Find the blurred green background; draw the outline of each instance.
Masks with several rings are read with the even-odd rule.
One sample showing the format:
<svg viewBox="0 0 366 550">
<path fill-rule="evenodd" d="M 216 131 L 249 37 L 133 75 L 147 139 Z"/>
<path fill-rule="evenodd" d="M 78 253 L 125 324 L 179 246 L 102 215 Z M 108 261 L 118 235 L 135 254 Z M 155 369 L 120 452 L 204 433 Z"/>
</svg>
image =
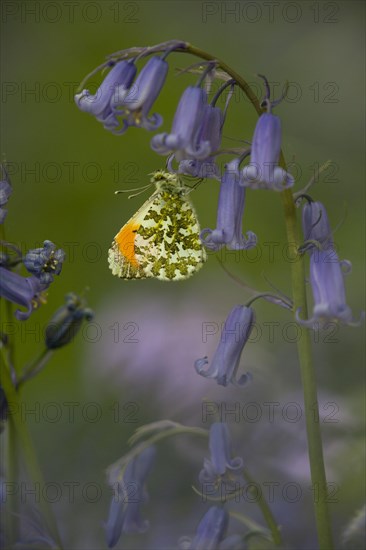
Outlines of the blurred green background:
<svg viewBox="0 0 366 550">
<path fill-rule="evenodd" d="M 315 548 L 315 535 L 303 419 L 294 424 L 280 414 L 290 401 L 302 405 L 300 378 L 288 314 L 260 301 L 255 308 L 262 336 L 245 350 L 241 364 L 254 375 L 253 384 L 241 391 L 218 387 L 213 381 L 200 379 L 192 370 L 195 358 L 213 353 L 219 334 L 203 339 L 203 322 L 218 328 L 233 305 L 247 301 L 249 294 L 226 275 L 212 254 L 201 272 L 186 282 L 122 281 L 110 275 L 106 256 L 113 236 L 148 196 L 144 195 L 129 200 L 113 191 L 147 184 L 149 173 L 165 164 L 149 147 L 150 133 L 132 128 L 121 138 L 107 133 L 94 118 L 77 110 L 72 97 L 80 80 L 110 53 L 134 46 L 152 45 L 170 39 L 186 40 L 222 58 L 257 87 L 261 85 L 255 74 L 264 73 L 275 86 L 277 97 L 287 79 L 292 94 L 275 110 L 282 120 L 284 156 L 302 169 L 295 188 L 305 186 L 315 167 L 330 159 L 332 164 L 312 190 L 312 195 L 326 204 L 341 258 L 351 260 L 354 269 L 347 279 L 347 298 L 356 318 L 364 305 L 364 112 L 364 4 L 360 2 L 251 2 L 107 1 L 99 2 L 2 2 L 2 83 L 1 150 L 8 162 L 13 188 L 6 225 L 7 238 L 27 250 L 50 238 L 69 254 L 61 275 L 51 287 L 47 304 L 33 314 L 26 324 L 13 326 L 17 365 L 20 370 L 41 348 L 41 330 L 68 291 L 86 292 L 88 302 L 95 312 L 94 323 L 75 339 L 75 343 L 57 352 L 48 367 L 26 387 L 23 397 L 25 410 L 36 409 L 36 415 L 26 413 L 46 480 L 61 484 L 63 497 L 53 504 L 67 549 L 105 548 L 102 523 L 106 519 L 110 494 L 105 483 L 105 468 L 127 450 L 127 439 L 138 425 L 165 418 L 203 426 L 201 400 L 244 405 L 251 402 L 258 403 L 264 415 L 257 421 L 230 421 L 236 449 L 258 481 L 299 482 L 304 492 L 298 503 L 288 503 L 279 492 L 271 503 L 289 548 Z M 322 335 L 314 347 L 322 414 L 334 412 L 335 422 L 323 422 L 329 480 L 337 485 L 337 499 L 331 507 L 337 544 L 346 525 L 363 503 L 363 357 L 362 329 L 342 327 L 333 334 Z M 180 536 L 192 534 L 205 507 L 191 491 L 207 451 L 203 442 L 185 438 L 183 443 L 170 441 L 161 446 L 145 513 L 152 523 L 148 534 L 121 538 L 118 548 L 174 548 Z M 289 262 L 284 260 L 285 235 L 280 196 L 269 192 L 248 192 L 244 226 L 258 234 L 260 254 L 222 255 L 226 267 L 258 291 L 268 289 L 263 273 L 283 292 L 289 293 Z M 196 78 L 188 74 L 177 77 L 174 69 L 186 67 L 196 58 L 172 53 L 168 80 L 152 111 L 164 114 L 163 132 L 169 129 L 177 101 L 184 88 Z M 230 139 L 250 140 L 257 116 L 247 100 L 238 94 L 230 106 L 223 145 L 241 146 Z M 211 180 L 199 186 L 193 197 L 202 227 L 214 227 L 219 184 Z M 277 420 L 271 423 L 265 412 L 264 402 L 279 402 Z M 81 489 L 92 482 L 103 491 L 101 497 L 85 497 Z M 65 480 L 79 483 L 73 504 L 66 493 Z M 245 512 L 261 522 L 257 507 L 244 502 Z M 101 79 L 93 76 L 90 87 L 94 91 Z M 71 420 L 67 403 L 77 403 Z M 240 524 L 232 520 L 231 533 L 239 530 Z"/>
</svg>

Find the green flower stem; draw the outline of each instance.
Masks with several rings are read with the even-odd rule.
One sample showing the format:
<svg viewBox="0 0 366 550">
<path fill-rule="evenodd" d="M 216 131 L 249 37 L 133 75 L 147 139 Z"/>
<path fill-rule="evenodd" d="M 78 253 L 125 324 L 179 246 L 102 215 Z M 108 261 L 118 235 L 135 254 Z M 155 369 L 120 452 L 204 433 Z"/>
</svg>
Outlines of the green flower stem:
<svg viewBox="0 0 366 550">
<path fill-rule="evenodd" d="M 333 543 L 328 506 L 327 487 L 319 419 L 319 412 L 315 372 L 312 359 L 311 343 L 309 330 L 301 326 L 302 336 L 297 342 L 304 397 L 305 413 L 310 467 L 312 484 L 314 492 L 314 503 L 319 545 L 321 550 L 333 550 Z M 286 226 L 288 245 L 290 250 L 298 260 L 291 263 L 291 270 L 294 311 L 301 307 L 302 316 L 305 317 L 307 313 L 304 261 L 298 253 L 300 241 L 297 224 L 296 210 L 291 190 L 286 189 L 281 193 L 282 197 Z M 260 102 L 246 81 L 230 67 L 222 61 L 194 46 L 187 44 L 186 48 L 181 48 L 176 52 L 186 52 L 208 61 L 216 61 L 217 66 L 231 76 L 237 83 L 251 102 L 259 116 L 262 112 Z M 283 156 L 281 153 L 280 165 L 285 168 L 286 164 Z"/>
<path fill-rule="evenodd" d="M 7 444 L 7 458 L 6 465 L 7 465 L 6 477 L 11 483 L 18 479 L 19 464 L 18 466 L 18 447 L 14 429 L 6 429 L 8 439 Z M 8 503 L 8 514 L 3 518 L 7 541 L 14 541 L 18 532 L 19 527 L 18 512 L 19 514 L 17 498 L 16 495 L 8 495 L 7 501 Z"/>
<path fill-rule="evenodd" d="M 275 519 L 267 502 L 262 493 L 259 500 L 258 504 L 264 518 L 271 532 L 272 538 L 276 546 L 280 546 L 282 544 L 282 540 L 280 530 L 278 525 Z M 243 474 L 244 478 L 248 484 L 253 484 L 257 485 L 249 473 L 247 469 L 243 469 Z"/>
<path fill-rule="evenodd" d="M 26 424 L 23 422 L 19 413 L 20 409 L 20 398 L 19 394 L 14 387 L 4 353 L 1 353 L 1 385 L 5 393 L 7 401 L 11 406 L 13 413 L 9 414 L 9 430 L 13 430 L 23 454 L 24 462 L 30 480 L 35 484 L 38 483 L 40 488 L 44 487 L 44 480 L 39 466 L 37 460 L 32 441 L 28 432 Z M 62 545 L 52 511 L 47 501 L 41 498 L 39 504 L 43 519 L 48 530 L 60 549 Z M 16 460 L 16 457 L 10 457 L 11 462 Z M 9 481 L 18 482 L 18 479 L 11 479 Z"/>
<path fill-rule="evenodd" d="M 17 383 L 17 389 L 27 381 L 36 375 L 46 364 L 49 360 L 53 354 L 53 350 L 51 350 L 44 348 L 37 358 L 33 360 L 31 364 L 26 366 L 22 375 L 19 379 Z"/>
<path fill-rule="evenodd" d="M 319 408 L 317 394 L 316 376 L 312 358 L 312 352 L 310 334 L 310 330 L 301 326 L 301 337 L 297 343 L 303 389 L 305 414 L 308 444 L 308 448 L 313 494 L 319 546 L 323 550 L 331 550 L 333 546 L 333 541 L 328 503 L 328 495 L 319 418 Z M 291 191 L 286 189 L 282 194 L 289 250 L 298 260 L 291 263 L 291 270 L 293 293 L 294 311 L 301 307 L 302 316 L 307 317 L 307 307 L 305 283 L 305 274 L 303 257 L 297 253 L 300 242 L 296 220 L 296 211 Z M 282 159 L 282 167 L 286 165 Z"/>
<path fill-rule="evenodd" d="M 242 523 L 247 527 L 248 527 L 250 531 L 255 531 L 259 533 L 263 532 L 262 526 L 253 520 L 248 516 L 238 513 L 234 511 L 230 510 L 229 515 Z"/>
</svg>

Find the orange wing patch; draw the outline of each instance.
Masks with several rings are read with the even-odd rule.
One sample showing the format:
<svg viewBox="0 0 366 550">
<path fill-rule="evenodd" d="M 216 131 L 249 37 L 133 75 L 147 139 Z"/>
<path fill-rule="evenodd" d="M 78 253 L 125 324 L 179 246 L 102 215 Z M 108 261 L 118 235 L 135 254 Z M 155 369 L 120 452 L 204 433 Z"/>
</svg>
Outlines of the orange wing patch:
<svg viewBox="0 0 366 550">
<path fill-rule="evenodd" d="M 124 257 L 133 267 L 138 268 L 139 264 L 136 258 L 135 253 L 135 245 L 136 231 L 139 229 L 140 225 L 132 222 L 125 225 L 115 237 L 115 242 L 117 243 L 119 251 Z"/>
</svg>

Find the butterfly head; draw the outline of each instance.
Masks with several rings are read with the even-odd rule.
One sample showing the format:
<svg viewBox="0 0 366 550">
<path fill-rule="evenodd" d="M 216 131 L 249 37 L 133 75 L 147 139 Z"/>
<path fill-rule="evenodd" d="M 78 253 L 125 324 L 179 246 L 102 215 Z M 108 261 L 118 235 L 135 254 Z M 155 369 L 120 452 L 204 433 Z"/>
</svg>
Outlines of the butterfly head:
<svg viewBox="0 0 366 550">
<path fill-rule="evenodd" d="M 168 172 L 164 170 L 157 170 L 151 174 L 151 182 L 156 186 L 157 190 L 163 190 L 171 192 L 171 193 L 186 194 L 188 190 L 179 175 L 174 173 Z"/>
</svg>

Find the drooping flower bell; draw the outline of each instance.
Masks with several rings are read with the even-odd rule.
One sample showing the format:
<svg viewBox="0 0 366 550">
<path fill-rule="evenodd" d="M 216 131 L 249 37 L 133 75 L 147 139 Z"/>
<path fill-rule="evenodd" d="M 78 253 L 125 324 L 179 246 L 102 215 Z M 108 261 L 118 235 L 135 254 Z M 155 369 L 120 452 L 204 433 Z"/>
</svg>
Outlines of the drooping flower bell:
<svg viewBox="0 0 366 550">
<path fill-rule="evenodd" d="M 222 132 L 224 117 L 222 110 L 211 103 L 206 105 L 200 127 L 197 132 L 194 149 L 200 151 L 208 144 L 209 146 L 209 156 L 200 159 L 192 157 L 180 160 L 177 173 L 199 178 L 219 178 L 219 170 L 215 160 L 215 153 L 219 150 L 221 142 Z M 176 159 L 177 155 L 174 154 L 169 157 L 167 165 L 170 171 L 174 171 L 172 163 Z M 178 151 L 178 158 L 180 153 Z"/>
<path fill-rule="evenodd" d="M 61 249 L 56 249 L 56 246 L 50 240 L 45 240 L 42 248 L 33 249 L 28 251 L 23 260 L 24 265 L 29 272 L 39 278 L 41 284 L 49 286 L 52 281 L 53 281 L 54 275 L 58 275 L 61 273 L 62 267 L 65 257 L 65 252 Z"/>
<path fill-rule="evenodd" d="M 208 228 L 203 229 L 200 236 L 204 246 L 210 250 L 217 251 L 224 245 L 231 250 L 249 249 L 255 247 L 257 243 L 256 235 L 252 231 L 248 231 L 245 238 L 242 233 L 242 221 L 245 203 L 245 198 L 246 190 L 240 183 L 240 174 L 239 169 L 240 159 L 236 158 L 226 165 L 224 174 L 221 181 L 219 200 L 218 204 L 216 228 L 212 230 Z"/>
<path fill-rule="evenodd" d="M 238 475 L 243 467 L 243 459 L 239 457 L 232 458 L 231 442 L 229 430 L 226 423 L 217 422 L 211 425 L 209 437 L 210 459 L 204 459 L 204 466 L 199 475 L 199 481 L 204 486 L 208 484 L 218 486 L 223 482 L 231 483 L 233 480 L 233 474 Z"/>
<path fill-rule="evenodd" d="M 219 179 L 220 170 L 216 163 L 216 159 L 221 143 L 223 127 L 226 111 L 234 87 L 236 83 L 232 80 L 225 83 L 217 92 L 211 102 L 207 103 L 207 92 L 201 89 L 202 82 L 212 73 L 212 64 L 210 63 L 201 76 L 197 85 L 188 87 L 183 94 L 178 105 L 174 118 L 171 133 L 159 134 L 152 139 L 151 146 L 158 154 L 170 154 L 167 164 L 169 171 L 200 178 L 212 178 Z M 217 100 L 228 86 L 232 87 L 223 112 L 216 104 Z M 173 167 L 173 162 L 178 162 L 178 168 Z"/>
<path fill-rule="evenodd" d="M 82 92 L 75 95 L 75 100 L 76 104 L 80 110 L 87 112 L 93 115 L 101 122 L 111 125 L 113 117 L 115 126 L 119 125 L 118 121 L 115 119 L 112 111 L 111 102 L 116 95 L 120 98 L 126 95 L 131 86 L 137 70 L 132 60 L 127 61 L 123 60 L 115 64 L 108 73 L 95 94 L 90 94 L 89 90 L 85 89 Z"/>
<path fill-rule="evenodd" d="M 15 317 L 19 320 L 27 320 L 31 314 L 44 300 L 43 292 L 45 289 L 45 285 L 42 285 L 37 277 L 33 276 L 29 277 L 24 277 L 3 267 L 0 266 L 0 296 L 6 300 L 18 305 L 26 308 L 25 312 L 19 309 L 15 310 Z"/>
<path fill-rule="evenodd" d="M 178 162 L 186 158 L 190 157 L 199 159 L 207 157 L 211 151 L 209 140 L 198 140 L 198 134 L 207 112 L 207 96 L 206 91 L 199 86 L 189 86 L 183 93 L 179 102 L 173 121 L 171 132 L 167 133 L 158 134 L 152 138 L 151 143 L 152 149 L 159 154 L 164 155 L 174 152 L 175 157 Z"/>
<path fill-rule="evenodd" d="M 105 526 L 106 532 L 107 543 L 110 548 L 116 545 L 122 533 L 144 532 L 148 527 L 148 521 L 142 519 L 140 509 L 143 503 L 146 502 L 148 496 L 145 487 L 147 478 L 153 465 L 156 453 L 156 449 L 152 446 L 147 448 L 129 462 L 123 475 L 122 479 L 118 479 L 118 475 L 114 475 L 110 477 L 110 483 L 114 489 L 114 495 L 111 502 L 108 519 Z"/>
<path fill-rule="evenodd" d="M 228 512 L 223 508 L 212 506 L 200 521 L 194 538 L 193 539 L 189 548 L 191 550 L 214 550 L 218 549 L 226 534 L 228 528 L 229 518 Z"/>
<path fill-rule="evenodd" d="M 243 374 L 238 381 L 236 375 L 239 365 L 242 351 L 249 338 L 251 332 L 255 321 L 255 316 L 252 308 L 244 306 L 235 306 L 229 314 L 222 331 L 220 341 L 210 365 L 208 369 L 204 370 L 205 365 L 209 363 L 206 357 L 196 360 L 195 364 L 195 368 L 198 374 L 207 378 L 212 378 L 216 380 L 218 384 L 226 386 L 230 383 L 240 386 L 244 386 L 251 378 L 250 373 Z"/>
<path fill-rule="evenodd" d="M 312 316 L 306 320 L 300 318 L 300 309 L 296 313 L 296 318 L 299 323 L 310 328 L 323 327 L 331 322 L 339 322 L 343 324 L 354 326 L 359 326 L 364 316 L 363 312 L 359 321 L 353 318 L 351 309 L 346 302 L 344 279 L 344 274 L 342 270 L 342 266 L 345 262 L 340 262 L 338 256 L 335 251 L 331 249 L 321 250 L 314 249 L 311 254 L 310 259 L 310 280 L 314 301 Z M 346 265 L 349 271 L 350 264 L 347 261 Z"/>
<path fill-rule="evenodd" d="M 61 306 L 54 314 L 48 323 L 45 330 L 45 344 L 47 348 L 51 350 L 59 348 L 72 342 L 77 332 L 80 330 L 83 319 L 90 321 L 93 317 L 93 311 L 89 308 L 85 306 L 85 302 L 74 293 L 68 293 L 65 298 L 65 305 Z"/>
<path fill-rule="evenodd" d="M 313 201 L 308 197 L 308 203 L 303 206 L 302 219 L 304 242 L 301 250 L 310 252 L 310 282 L 314 300 L 312 316 L 308 320 L 300 318 L 301 310 L 296 311 L 296 317 L 299 323 L 310 328 L 323 327 L 332 321 L 353 326 L 358 326 L 363 318 L 363 313 L 359 322 L 354 319 L 350 308 L 346 302 L 346 297 L 344 279 L 345 273 L 351 270 L 351 263 L 345 260 L 340 261 L 334 247 L 332 232 L 325 207 L 321 202 Z"/>
<path fill-rule="evenodd" d="M 150 131 L 156 130 L 161 124 L 163 120 L 161 116 L 156 113 L 150 116 L 149 113 L 153 105 L 161 91 L 166 79 L 169 67 L 167 62 L 162 57 L 154 56 L 149 59 L 138 75 L 135 82 L 126 95 L 119 86 L 111 99 L 110 105 L 113 113 L 109 118 L 104 120 L 104 127 L 112 131 L 117 134 L 122 134 L 131 126 L 140 127 Z M 116 129 L 116 121 L 119 117 L 122 122 L 122 128 Z"/>
<path fill-rule="evenodd" d="M 243 176 L 242 185 L 255 189 L 269 189 L 281 191 L 294 185 L 294 178 L 282 168 L 278 166 L 281 148 L 281 122 L 279 118 L 271 112 L 273 106 L 277 105 L 282 99 L 270 103 L 270 91 L 268 82 L 266 78 L 262 77 L 265 81 L 267 92 L 261 106 L 268 110 L 260 116 L 256 125 L 252 141 L 250 163 L 242 169 Z"/>
<path fill-rule="evenodd" d="M 323 249 L 330 249 L 334 248 L 332 232 L 325 207 L 320 201 L 309 201 L 304 206 L 302 212 L 302 223 L 304 239 L 305 243 L 301 250 L 311 250 L 315 247 Z"/>
</svg>

